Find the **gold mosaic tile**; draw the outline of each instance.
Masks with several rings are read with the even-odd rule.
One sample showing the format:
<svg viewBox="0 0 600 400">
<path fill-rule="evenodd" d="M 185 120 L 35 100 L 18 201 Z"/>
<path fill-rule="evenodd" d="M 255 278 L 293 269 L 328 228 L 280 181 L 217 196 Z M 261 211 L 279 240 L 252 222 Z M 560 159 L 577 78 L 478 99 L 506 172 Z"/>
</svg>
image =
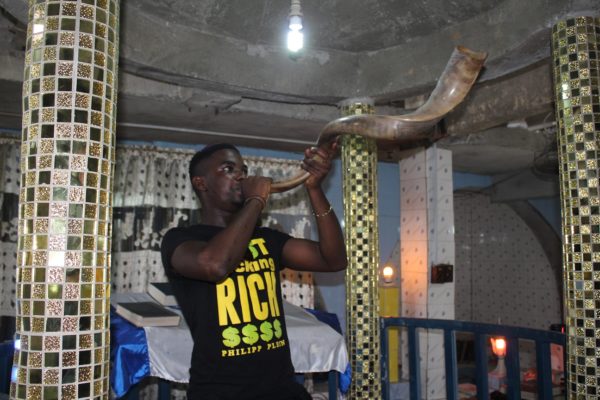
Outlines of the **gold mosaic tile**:
<svg viewBox="0 0 600 400">
<path fill-rule="evenodd" d="M 62 353 L 62 361 L 63 365 L 69 367 L 76 366 L 77 364 L 77 353 L 74 351 L 67 351 Z"/>
<path fill-rule="evenodd" d="M 62 399 L 66 400 L 77 399 L 77 390 L 75 385 L 63 385 L 61 395 L 62 393 Z"/>
<path fill-rule="evenodd" d="M 89 19 L 93 19 L 94 17 L 95 12 L 94 11 L 94 7 L 87 6 L 85 5 L 81 5 L 80 11 L 80 15 L 82 18 Z"/>
<path fill-rule="evenodd" d="M 73 64 L 71 63 L 63 62 L 59 62 L 58 64 L 57 71 L 59 76 L 64 77 L 69 77 L 72 75 L 73 71 Z"/>
<path fill-rule="evenodd" d="M 104 67 L 106 64 L 106 55 L 100 52 L 95 52 L 94 61 L 96 66 Z M 98 93 L 94 92 L 94 94 L 99 95 Z"/>
<path fill-rule="evenodd" d="M 77 332 L 79 323 L 79 318 L 73 317 L 65 317 L 63 320 L 63 327 L 66 332 Z"/>
<path fill-rule="evenodd" d="M 65 284 L 64 298 L 68 300 L 69 299 L 78 299 L 80 296 L 80 290 L 79 285 L 71 284 Z"/>
<path fill-rule="evenodd" d="M 101 23 L 97 23 L 96 26 L 96 36 L 100 38 L 106 38 L 107 36 L 107 32 L 106 25 Z"/>
<path fill-rule="evenodd" d="M 94 43 L 93 36 L 88 34 L 83 34 L 82 32 L 79 36 L 79 42 L 80 46 L 91 49 L 94 47 Z"/>
<path fill-rule="evenodd" d="M 59 34 L 59 44 L 62 46 L 67 47 L 71 47 L 75 45 L 75 37 L 74 33 L 70 32 L 64 32 L 64 31 Z"/>
<path fill-rule="evenodd" d="M 46 19 L 46 31 L 55 31 L 59 29 L 59 19 L 60 18 L 50 17 Z"/>
<path fill-rule="evenodd" d="M 58 301 L 48 301 L 47 307 L 48 311 L 48 316 L 61 316 L 63 311 L 62 302 Z"/>
<path fill-rule="evenodd" d="M 56 105 L 62 108 L 67 108 L 72 107 L 73 103 L 72 98 L 73 100 L 73 96 L 72 93 L 68 92 L 60 92 L 57 96 L 57 98 Z M 63 125 L 61 125 L 62 129 L 62 131 L 67 130 L 69 135 L 70 135 L 70 127 Z M 62 137 L 69 137 L 63 133 Z M 60 129 L 59 132 L 61 131 Z"/>
<path fill-rule="evenodd" d="M 81 314 L 90 314 L 91 312 L 91 302 L 86 300 L 82 300 L 80 303 L 80 306 Z"/>
</svg>

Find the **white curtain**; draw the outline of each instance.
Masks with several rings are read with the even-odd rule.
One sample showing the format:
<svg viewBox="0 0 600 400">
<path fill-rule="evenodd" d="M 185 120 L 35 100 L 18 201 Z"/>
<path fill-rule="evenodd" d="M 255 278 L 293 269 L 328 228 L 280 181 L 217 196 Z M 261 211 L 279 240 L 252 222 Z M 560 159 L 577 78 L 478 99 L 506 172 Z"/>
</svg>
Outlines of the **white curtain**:
<svg viewBox="0 0 600 400">
<path fill-rule="evenodd" d="M 20 174 L 20 141 L 0 138 L 0 316 L 9 316 L 14 317 L 16 296 L 15 292 L 18 227 L 18 205 Z M 1 327 L 8 324 L 0 324 Z"/>
</svg>

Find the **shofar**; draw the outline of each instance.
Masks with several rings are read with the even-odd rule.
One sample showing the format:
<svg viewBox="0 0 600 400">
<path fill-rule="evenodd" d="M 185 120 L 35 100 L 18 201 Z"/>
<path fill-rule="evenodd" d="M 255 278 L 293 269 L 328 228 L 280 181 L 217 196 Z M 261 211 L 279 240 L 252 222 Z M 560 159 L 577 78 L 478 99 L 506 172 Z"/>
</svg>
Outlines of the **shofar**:
<svg viewBox="0 0 600 400">
<path fill-rule="evenodd" d="M 411 113 L 397 116 L 377 115 L 355 115 L 343 117 L 328 123 L 320 133 L 317 146 L 325 146 L 338 135 L 354 134 L 373 139 L 404 143 L 419 142 L 428 137 L 432 127 L 448 113 L 464 100 L 474 83 L 487 57 L 486 53 L 472 51 L 459 45 L 453 52 L 437 84 L 426 103 Z M 309 172 L 303 172 L 296 176 L 282 182 L 274 182 L 271 186 L 271 193 L 277 193 L 289 190 L 303 183 L 309 176 Z"/>
</svg>

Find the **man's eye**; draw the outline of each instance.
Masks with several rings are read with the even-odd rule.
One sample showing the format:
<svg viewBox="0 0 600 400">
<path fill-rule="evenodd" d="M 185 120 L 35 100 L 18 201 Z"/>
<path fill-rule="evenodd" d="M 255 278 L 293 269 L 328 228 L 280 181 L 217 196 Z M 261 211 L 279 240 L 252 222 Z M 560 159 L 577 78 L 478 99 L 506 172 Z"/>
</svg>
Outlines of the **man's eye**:
<svg viewBox="0 0 600 400">
<path fill-rule="evenodd" d="M 225 166 L 223 169 L 224 172 L 228 173 L 232 173 L 234 170 L 235 169 L 231 166 Z"/>
</svg>

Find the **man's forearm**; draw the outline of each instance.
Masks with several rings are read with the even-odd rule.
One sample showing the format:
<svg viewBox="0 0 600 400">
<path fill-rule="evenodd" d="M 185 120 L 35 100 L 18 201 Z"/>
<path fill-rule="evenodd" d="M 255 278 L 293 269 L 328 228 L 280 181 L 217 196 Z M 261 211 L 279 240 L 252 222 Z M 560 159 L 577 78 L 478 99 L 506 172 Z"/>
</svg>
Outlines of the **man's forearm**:
<svg viewBox="0 0 600 400">
<path fill-rule="evenodd" d="M 210 240 L 204 250 L 198 256 L 198 263 L 209 263 L 215 275 L 215 281 L 219 281 L 225 277 L 238 266 L 246 251 L 264 204 L 257 199 L 250 199 L 236 214 L 227 226 Z"/>
<path fill-rule="evenodd" d="M 337 270 L 345 268 L 347 264 L 347 258 L 344 238 L 340 224 L 334 211 L 331 205 L 320 187 L 308 189 L 308 194 L 316 221 L 319 238 L 319 247 L 322 257 L 333 270 Z"/>
</svg>

